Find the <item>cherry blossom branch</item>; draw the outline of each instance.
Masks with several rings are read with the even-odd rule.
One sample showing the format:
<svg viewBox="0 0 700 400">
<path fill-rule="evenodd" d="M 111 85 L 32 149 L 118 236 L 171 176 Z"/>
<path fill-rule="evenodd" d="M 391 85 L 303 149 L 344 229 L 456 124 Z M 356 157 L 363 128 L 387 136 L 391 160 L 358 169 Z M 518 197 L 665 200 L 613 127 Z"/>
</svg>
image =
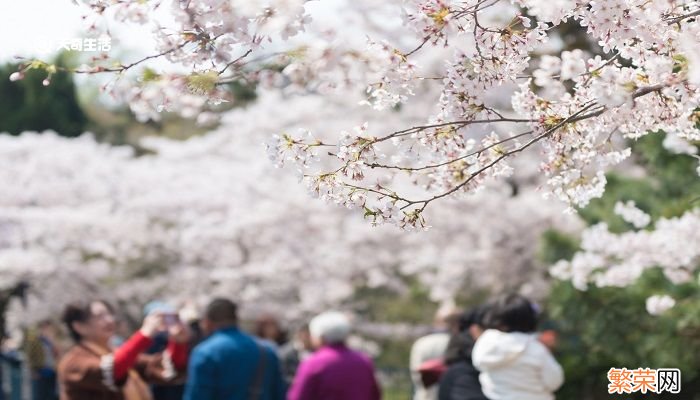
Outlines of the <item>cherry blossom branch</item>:
<svg viewBox="0 0 700 400">
<path fill-rule="evenodd" d="M 353 189 L 359 191 L 369 192 L 377 194 L 383 197 L 387 197 L 397 201 L 409 202 L 410 201 L 400 196 L 395 192 L 387 193 L 389 192 L 383 192 L 377 189 L 363 187 L 347 183 L 347 182 L 340 183 L 345 187 Z M 383 188 L 381 186 L 377 185 L 379 188 Z"/>
<path fill-rule="evenodd" d="M 430 36 L 425 37 L 419 45 L 415 48 L 407 53 L 403 54 L 403 57 L 406 58 L 412 55 L 420 50 L 425 44 L 429 42 L 432 37 L 432 35 L 428 35 Z"/>
<path fill-rule="evenodd" d="M 427 165 L 419 167 L 406 167 L 387 165 L 386 164 L 372 163 L 367 165 L 372 168 L 397 169 L 404 171 L 418 171 L 436 168 L 454 163 L 473 156 L 481 154 L 485 151 L 497 146 L 530 134 L 534 131 L 530 130 L 499 141 L 495 142 L 488 146 L 482 148 L 478 150 L 451 160 L 437 164 Z"/>
<path fill-rule="evenodd" d="M 437 128 L 449 126 L 457 126 L 456 130 L 472 124 L 482 124 L 503 122 L 520 123 L 534 122 L 536 121 L 531 119 L 509 118 L 500 118 L 496 119 L 466 120 L 454 121 L 448 122 L 417 126 L 397 131 L 382 137 L 373 140 L 370 144 L 374 144 L 385 141 L 392 138 L 405 136 L 425 130 L 433 128 Z"/>
<path fill-rule="evenodd" d="M 461 157 L 432 165 L 427 165 L 419 167 L 405 167 L 388 165 L 377 163 L 365 163 L 367 159 L 374 159 L 375 156 L 363 157 L 363 153 L 368 149 L 375 151 L 372 145 L 392 137 L 397 137 L 431 128 L 449 126 L 457 126 L 455 130 L 461 128 L 465 124 L 477 122 L 492 122 L 493 120 L 473 121 L 458 121 L 414 127 L 394 132 L 383 137 L 370 139 L 358 137 L 357 148 L 352 152 L 352 156 L 328 153 L 344 160 L 343 165 L 333 171 L 316 176 L 306 176 L 316 181 L 317 186 L 326 181 L 325 185 L 337 185 L 351 190 L 349 199 L 357 191 L 379 195 L 380 199 L 385 197 L 391 199 L 394 204 L 398 202 L 403 203 L 399 210 L 405 210 L 414 205 L 421 205 L 411 211 L 405 211 L 401 226 L 419 224 L 423 227 L 422 213 L 430 203 L 453 194 L 460 190 L 489 169 L 502 162 L 506 158 L 523 151 L 538 142 L 550 136 L 563 127 L 582 120 L 594 118 L 609 110 L 608 106 L 598 104 L 593 99 L 582 105 L 579 110 L 563 119 L 553 117 L 551 124 L 546 131 L 531 139 L 526 143 L 508 151 L 497 151 L 498 156 L 470 174 L 465 180 L 446 191 L 426 199 L 414 200 L 402 197 L 394 191 L 379 185 L 375 187 L 364 187 L 333 179 L 327 181 L 328 178 L 341 172 L 355 180 L 363 180 L 362 166 L 358 167 L 357 163 L 373 169 L 378 168 L 403 170 L 407 172 L 411 172 L 437 168 L 454 163 L 469 157 L 481 154 L 502 144 L 532 133 L 532 131 L 525 132 L 509 138 L 499 140 Z M 663 89 L 666 85 L 658 84 L 637 89 L 631 96 L 632 100 Z M 365 205 L 365 215 L 371 215 L 375 218 L 384 218 L 384 210 L 367 209 Z M 536 122 L 533 120 L 503 119 L 512 122 Z M 316 186 L 316 192 L 321 188 Z"/>
<path fill-rule="evenodd" d="M 588 119 L 601 115 L 608 109 L 604 106 L 593 112 L 586 114 L 582 114 L 597 105 L 594 101 L 558 123 L 553 127 L 536 137 L 532 139 L 522 146 L 513 150 L 504 153 L 493 161 L 472 174 L 463 182 L 451 189 L 443 193 L 426 200 L 409 201 L 407 205 L 401 208 L 415 204 L 424 204 L 418 211 L 422 212 L 430 202 L 447 196 L 454 193 L 466 185 L 480 174 L 498 163 L 508 156 L 521 152 L 529 147 L 533 144 L 549 136 L 557 130 L 567 124 L 576 122 L 581 120 Z M 632 96 L 633 99 L 644 96 L 650 93 L 656 92 L 664 88 L 666 85 L 659 84 L 638 89 Z"/>
<path fill-rule="evenodd" d="M 237 63 L 252 53 L 253 49 L 248 49 L 244 54 L 239 57 L 228 63 L 219 71 L 219 75 L 221 75 L 226 72 L 227 69 L 233 65 Z"/>
<path fill-rule="evenodd" d="M 462 188 L 483 172 L 487 170 L 509 156 L 523 151 L 535 143 L 549 136 L 554 132 L 566 124 L 573 122 L 575 118 L 595 105 L 595 103 L 591 103 L 557 124 L 543 133 L 535 137 L 523 145 L 513 150 L 505 152 L 491 162 L 470 175 L 465 181 L 445 192 L 425 200 L 411 201 L 407 206 L 414 204 L 424 204 L 419 210 L 421 213 L 427 206 L 431 202 L 450 195 L 454 193 Z"/>
<path fill-rule="evenodd" d="M 500 117 L 502 118 L 491 120 L 477 120 L 455 121 L 451 122 L 427 125 L 414 127 L 392 133 L 383 137 L 367 140 L 362 145 L 357 154 L 357 158 L 361 157 L 365 150 L 370 149 L 374 145 L 392 138 L 401 137 L 423 131 L 428 129 L 449 126 L 456 126 L 455 131 L 471 124 L 497 122 L 534 122 L 534 120 L 525 119 L 507 118 Z M 353 160 L 347 160 L 344 165 L 337 169 L 334 173 L 341 171 L 349 167 L 349 163 Z"/>
<path fill-rule="evenodd" d="M 480 8 L 481 5 L 492 0 L 480 0 L 477 4 L 460 10 L 454 13 L 453 17 L 450 19 L 458 20 L 467 15 L 473 14 L 475 19 L 478 12 L 493 6 L 502 0 L 493 0 L 492 3 L 484 7 Z M 408 52 L 402 53 L 403 57 L 407 58 L 422 49 L 433 37 L 442 33 L 447 24 L 446 22 L 443 22 L 440 27 L 436 30 L 431 31 L 428 35 L 424 37 L 419 45 Z M 448 9 L 448 14 L 453 12 Z M 474 35 L 476 38 L 476 27 Z M 489 29 L 482 28 L 487 31 Z"/>
<path fill-rule="evenodd" d="M 93 74 L 109 72 L 114 72 L 121 73 L 125 71 L 146 61 L 164 56 L 180 49 L 187 45 L 191 41 L 185 41 L 177 46 L 170 49 L 157 54 L 150 55 L 129 64 L 125 65 L 121 65 L 115 68 L 107 68 L 98 66 L 91 70 L 78 70 L 64 69 L 67 71 L 75 73 L 86 74 Z"/>
<path fill-rule="evenodd" d="M 700 9 L 699 9 L 692 12 L 676 17 L 666 20 L 666 22 L 670 25 L 681 22 L 682 21 L 686 19 L 698 16 L 700 16 Z"/>
</svg>

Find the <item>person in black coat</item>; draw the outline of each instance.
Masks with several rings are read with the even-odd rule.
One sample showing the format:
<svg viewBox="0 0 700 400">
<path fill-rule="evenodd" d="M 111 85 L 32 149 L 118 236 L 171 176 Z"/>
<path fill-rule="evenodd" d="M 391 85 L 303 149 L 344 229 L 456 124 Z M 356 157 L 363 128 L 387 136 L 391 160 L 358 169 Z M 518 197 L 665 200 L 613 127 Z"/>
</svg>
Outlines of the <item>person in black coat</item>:
<svg viewBox="0 0 700 400">
<path fill-rule="evenodd" d="M 460 318 L 459 331 L 451 337 L 445 355 L 445 362 L 448 368 L 440 380 L 438 395 L 438 400 L 488 400 L 482 392 L 479 380 L 479 371 L 472 365 L 471 352 L 476 339 L 483 330 L 482 320 L 486 311 L 486 306 L 479 306 L 467 312 Z"/>
</svg>

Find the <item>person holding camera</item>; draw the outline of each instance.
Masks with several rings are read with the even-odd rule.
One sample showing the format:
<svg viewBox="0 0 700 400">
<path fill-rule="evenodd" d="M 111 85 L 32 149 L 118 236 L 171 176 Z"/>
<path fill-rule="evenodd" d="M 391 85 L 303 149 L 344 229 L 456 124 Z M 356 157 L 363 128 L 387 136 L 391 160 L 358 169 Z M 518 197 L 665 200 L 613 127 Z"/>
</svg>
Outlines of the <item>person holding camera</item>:
<svg viewBox="0 0 700 400">
<path fill-rule="evenodd" d="M 113 309 L 106 301 L 95 301 L 74 303 L 67 306 L 63 315 L 63 320 L 75 344 L 60 361 L 58 368 L 58 376 L 61 400 L 152 400 L 152 395 L 146 383 L 166 383 L 172 381 L 186 370 L 188 351 L 187 347 L 188 333 L 182 323 L 167 324 L 163 313 L 152 313 L 146 316 L 140 329 L 118 348 L 112 350 L 109 346 L 110 340 L 115 333 L 116 323 Z M 168 331 L 170 340 L 165 351 L 173 366 L 176 374 L 169 373 L 163 366 L 163 354 L 143 354 L 153 343 L 153 339 L 158 333 Z"/>
</svg>

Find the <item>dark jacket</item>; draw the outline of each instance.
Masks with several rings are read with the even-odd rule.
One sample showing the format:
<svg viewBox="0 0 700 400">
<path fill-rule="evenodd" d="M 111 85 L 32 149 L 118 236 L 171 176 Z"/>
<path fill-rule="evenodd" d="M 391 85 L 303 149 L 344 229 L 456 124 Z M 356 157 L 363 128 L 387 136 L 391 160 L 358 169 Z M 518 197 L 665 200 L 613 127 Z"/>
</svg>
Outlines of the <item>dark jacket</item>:
<svg viewBox="0 0 700 400">
<path fill-rule="evenodd" d="M 478 377 L 480 372 L 467 360 L 463 360 L 449 366 L 448 369 L 442 377 L 440 382 L 438 394 L 438 400 L 488 400 L 482 392 Z"/>
<path fill-rule="evenodd" d="M 468 332 L 463 332 L 455 335 L 451 338 L 446 351 L 445 358 L 448 368 L 441 378 L 439 386 L 438 396 L 438 400 L 488 400 L 482 392 L 479 380 L 479 372 L 473 365 L 471 361 L 471 351 L 475 341 L 469 336 Z"/>
</svg>

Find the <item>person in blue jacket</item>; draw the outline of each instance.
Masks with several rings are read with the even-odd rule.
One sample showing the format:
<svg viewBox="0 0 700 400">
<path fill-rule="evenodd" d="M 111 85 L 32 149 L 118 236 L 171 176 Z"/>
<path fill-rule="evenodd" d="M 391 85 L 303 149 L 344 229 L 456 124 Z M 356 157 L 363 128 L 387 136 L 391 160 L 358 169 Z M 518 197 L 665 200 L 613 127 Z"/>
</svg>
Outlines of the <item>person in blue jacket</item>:
<svg viewBox="0 0 700 400">
<path fill-rule="evenodd" d="M 237 306 L 230 300 L 219 298 L 213 300 L 207 307 L 202 320 L 202 327 L 205 333 L 209 335 L 204 341 L 195 347 L 190 357 L 188 368 L 188 378 L 185 390 L 185 400 L 285 400 L 286 389 L 277 355 L 270 347 L 238 329 Z"/>
</svg>

